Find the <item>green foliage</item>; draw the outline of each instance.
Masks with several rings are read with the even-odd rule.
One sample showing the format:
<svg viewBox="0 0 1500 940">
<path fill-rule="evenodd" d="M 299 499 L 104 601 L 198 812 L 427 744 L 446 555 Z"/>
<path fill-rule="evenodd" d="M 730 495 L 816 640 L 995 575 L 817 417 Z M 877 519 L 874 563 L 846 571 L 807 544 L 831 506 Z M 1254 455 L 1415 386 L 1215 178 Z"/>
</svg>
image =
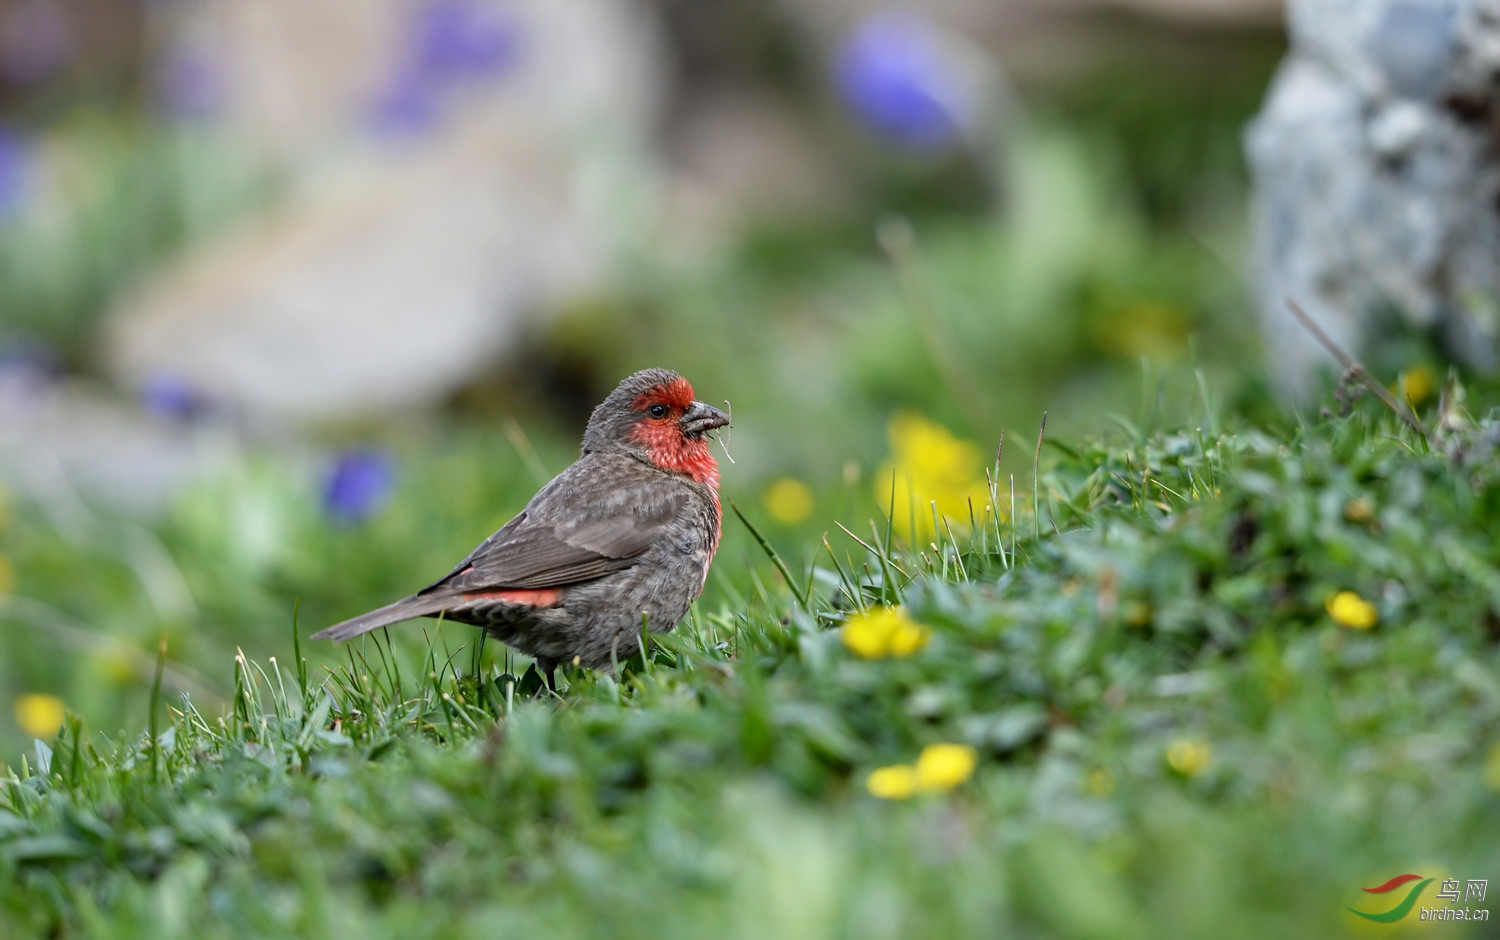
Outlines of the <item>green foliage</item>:
<svg viewBox="0 0 1500 940">
<path fill-rule="evenodd" d="M 1429 443 L 1386 414 L 1327 418 L 1282 438 L 1248 428 L 1147 433 L 1128 426 L 1110 440 L 1047 449 L 1034 506 L 1027 491 L 1008 520 L 954 520 L 926 547 L 881 530 L 830 541 L 815 567 L 776 562 L 798 585 L 774 584 L 775 568 L 756 567 L 742 598 L 731 583 L 618 677 L 572 672 L 555 698 L 476 643 L 471 629 L 430 623 L 421 648 L 371 637 L 335 666 L 236 657 L 233 700 L 219 717 L 178 695 L 160 733 L 102 739 L 72 723 L 0 781 L 0 933 L 72 936 L 706 936 L 737 929 L 748 935 L 1326 936 L 1351 930 L 1359 889 L 1406 870 L 1484 877 L 1497 868 L 1500 569 L 1500 415 L 1469 420 L 1451 391 Z M 939 741 L 971 744 L 982 757 L 974 777 L 950 792 L 891 802 L 867 794 L 865 776 Z M 862 660 L 841 643 L 838 627 L 853 611 L 898 601 L 931 635 L 911 656 Z M 1324 602 L 1347 589 L 1375 604 L 1379 623 L 1364 631 L 1335 623 Z"/>
<path fill-rule="evenodd" d="M 223 132 L 196 127 L 169 127 L 82 107 L 49 131 L 45 148 L 47 183 L 18 216 L 0 222 L 0 343 L 22 336 L 50 343 L 74 365 L 87 361 L 96 325 L 122 292 L 132 287 L 146 269 L 189 243 L 217 231 L 228 221 L 266 203 L 273 184 L 243 146 Z"/>
</svg>

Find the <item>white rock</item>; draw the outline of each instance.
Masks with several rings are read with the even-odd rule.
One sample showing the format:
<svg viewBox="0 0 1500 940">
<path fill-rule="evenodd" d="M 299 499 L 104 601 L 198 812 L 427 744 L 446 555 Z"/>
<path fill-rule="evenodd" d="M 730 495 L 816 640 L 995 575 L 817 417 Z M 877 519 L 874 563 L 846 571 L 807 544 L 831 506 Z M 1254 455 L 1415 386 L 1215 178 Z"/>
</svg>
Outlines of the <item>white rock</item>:
<svg viewBox="0 0 1500 940">
<path fill-rule="evenodd" d="M 80 537 L 87 534 L 88 504 L 99 503 L 134 514 L 150 515 L 164 508 L 171 493 L 213 469 L 228 466 L 236 457 L 234 444 L 220 428 L 156 419 L 124 404 L 100 389 L 83 382 L 12 383 L 0 373 L 0 481 L 46 507 L 59 531 Z"/>
<path fill-rule="evenodd" d="M 338 0 L 221 0 L 214 8 L 239 81 L 229 122 L 246 129 L 266 127 L 265 149 L 287 163 L 295 182 L 276 207 L 168 266 L 120 304 L 106 328 L 108 357 L 121 384 L 138 387 L 155 374 L 171 374 L 214 402 L 231 407 L 255 424 L 343 420 L 433 401 L 468 382 L 503 353 L 530 315 L 597 287 L 648 220 L 654 176 L 645 146 L 666 88 L 654 29 L 627 0 L 529 0 L 504 5 L 518 21 L 520 50 L 511 74 L 444 93 L 444 113 L 429 131 L 393 142 L 370 135 L 361 123 L 395 51 L 369 52 L 389 39 L 403 3 L 352 4 Z"/>
<path fill-rule="evenodd" d="M 825 214 L 853 196 L 849 184 L 803 119 L 775 99 L 746 89 L 723 87 L 693 92 L 675 120 L 666 145 L 671 170 L 665 193 L 663 232 L 665 240 L 691 257 L 723 247 L 727 239 L 747 224 L 790 221 Z"/>
<path fill-rule="evenodd" d="M 1432 132 L 1426 110 L 1411 101 L 1400 100 L 1389 103 L 1378 111 L 1368 123 L 1369 146 L 1377 156 L 1390 160 L 1399 159 L 1410 154 L 1419 143 L 1425 132 Z"/>
<path fill-rule="evenodd" d="M 1331 361 L 1286 311 L 1285 297 L 1296 298 L 1343 346 L 1358 351 L 1379 311 L 1392 308 L 1416 327 L 1434 329 L 1454 355 L 1481 369 L 1494 368 L 1496 352 L 1495 298 L 1500 297 L 1500 177 L 1491 122 L 1473 118 L 1500 105 L 1496 66 L 1500 61 L 1500 20 L 1493 0 L 1293 0 L 1287 8 L 1292 50 L 1278 71 L 1261 112 L 1246 131 L 1246 148 L 1254 180 L 1253 212 L 1261 313 L 1273 368 L 1288 391 L 1301 390 L 1314 369 Z"/>
</svg>

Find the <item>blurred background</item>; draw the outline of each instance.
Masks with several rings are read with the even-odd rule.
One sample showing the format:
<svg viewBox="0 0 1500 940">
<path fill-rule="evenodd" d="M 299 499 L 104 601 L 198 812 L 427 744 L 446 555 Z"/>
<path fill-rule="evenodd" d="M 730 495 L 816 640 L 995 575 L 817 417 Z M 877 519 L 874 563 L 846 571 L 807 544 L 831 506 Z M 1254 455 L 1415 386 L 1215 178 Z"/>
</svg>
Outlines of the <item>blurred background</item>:
<svg viewBox="0 0 1500 940">
<path fill-rule="evenodd" d="M 893 468 L 955 516 L 1006 440 L 1000 473 L 1027 487 L 1039 423 L 1058 441 L 1224 412 L 1283 422 L 1290 381 L 1263 367 L 1254 201 L 1243 136 L 1289 46 L 1280 3 L 1269 0 L 927 0 L 894 7 L 861 0 L 361 0 L 3 0 L 0 4 L 0 703 L 0 752 L 54 730 L 65 706 L 103 730 L 142 725 L 159 637 L 168 638 L 167 687 L 212 708 L 232 689 L 231 655 L 291 657 L 293 625 L 304 635 L 436 578 L 573 458 L 587 413 L 625 374 L 650 365 L 680 370 L 705 400 L 733 407 L 722 488 L 792 558 L 807 561 L 836 519 L 859 531 L 881 513 Z M 1371 355 L 1416 398 L 1444 365 L 1430 331 L 1389 328 Z M 733 521 L 703 604 L 739 604 L 761 556 Z M 1257 161 L 1275 166 L 1276 122 L 1264 118 Z M 314 664 L 342 653 L 304 646 Z"/>
</svg>

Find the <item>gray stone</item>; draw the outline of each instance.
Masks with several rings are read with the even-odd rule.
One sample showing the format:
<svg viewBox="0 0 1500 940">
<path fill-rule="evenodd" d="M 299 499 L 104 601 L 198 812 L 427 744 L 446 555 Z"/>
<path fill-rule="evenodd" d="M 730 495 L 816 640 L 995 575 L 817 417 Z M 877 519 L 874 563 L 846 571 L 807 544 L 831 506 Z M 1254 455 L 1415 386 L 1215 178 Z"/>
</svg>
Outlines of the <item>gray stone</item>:
<svg viewBox="0 0 1500 940">
<path fill-rule="evenodd" d="M 245 419 L 248 427 L 347 421 L 432 403 L 474 379 L 503 355 L 530 317 L 596 291 L 631 249 L 650 218 L 657 173 L 648 146 L 668 86 L 653 22 L 631 0 L 513 0 L 486 4 L 516 21 L 518 51 L 511 64 L 482 81 L 452 81 L 399 115 L 394 131 L 372 117 L 382 84 L 401 74 L 400 23 L 414 5 L 388 0 L 368 4 L 331 0 L 214 0 L 191 25 L 225 50 L 232 87 L 222 119 L 293 180 L 274 206 L 162 268 L 119 304 L 106 325 L 106 355 L 119 384 L 136 389 L 164 375 Z"/>
<path fill-rule="evenodd" d="M 766 94 L 749 89 L 725 86 L 687 92 L 665 142 L 670 171 L 663 189 L 663 235 L 673 253 L 694 259 L 723 249 L 744 225 L 786 224 L 823 215 L 849 204 L 854 187 L 818 140 L 816 129 L 787 105 Z"/>
<path fill-rule="evenodd" d="M 159 419 L 121 402 L 106 391 L 80 380 L 34 382 L 0 370 L 0 487 L 12 489 L 46 507 L 52 522 L 63 531 L 83 537 L 90 515 L 89 505 L 98 504 L 139 516 L 159 513 L 179 489 L 213 471 L 230 466 L 239 456 L 233 436 L 222 427 Z"/>
<path fill-rule="evenodd" d="M 1412 1 L 1391 3 L 1381 12 L 1370 35 L 1369 53 L 1373 62 L 1382 70 L 1394 93 L 1411 97 L 1428 97 L 1441 88 L 1453 49 L 1454 10 L 1448 4 Z"/>
<path fill-rule="evenodd" d="M 1500 183 L 1495 116 L 1500 114 L 1500 0 L 1291 0 L 1287 9 L 1291 49 L 1272 83 L 1262 110 L 1246 132 L 1246 148 L 1254 181 L 1252 212 L 1257 257 L 1259 302 L 1273 369 L 1287 390 L 1297 392 L 1328 358 L 1287 312 L 1285 298 L 1293 297 L 1343 345 L 1356 351 L 1369 340 L 1372 318 L 1383 308 L 1394 311 L 1415 327 L 1434 331 L 1454 355 L 1480 370 L 1495 368 L 1500 290 Z"/>
</svg>

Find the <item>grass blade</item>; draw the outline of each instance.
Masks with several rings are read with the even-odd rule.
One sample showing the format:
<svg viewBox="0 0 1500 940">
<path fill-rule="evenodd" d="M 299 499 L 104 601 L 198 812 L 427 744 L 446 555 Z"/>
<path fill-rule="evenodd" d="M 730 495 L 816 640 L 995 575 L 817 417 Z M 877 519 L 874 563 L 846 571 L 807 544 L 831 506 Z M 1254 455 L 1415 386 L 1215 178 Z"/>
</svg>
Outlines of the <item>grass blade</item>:
<svg viewBox="0 0 1500 940">
<path fill-rule="evenodd" d="M 793 578 L 789 568 L 773 547 L 748 519 L 732 500 L 728 504 L 739 519 L 746 527 L 781 574 L 803 610 L 810 612 L 808 597 L 801 590 L 798 580 Z"/>
</svg>

